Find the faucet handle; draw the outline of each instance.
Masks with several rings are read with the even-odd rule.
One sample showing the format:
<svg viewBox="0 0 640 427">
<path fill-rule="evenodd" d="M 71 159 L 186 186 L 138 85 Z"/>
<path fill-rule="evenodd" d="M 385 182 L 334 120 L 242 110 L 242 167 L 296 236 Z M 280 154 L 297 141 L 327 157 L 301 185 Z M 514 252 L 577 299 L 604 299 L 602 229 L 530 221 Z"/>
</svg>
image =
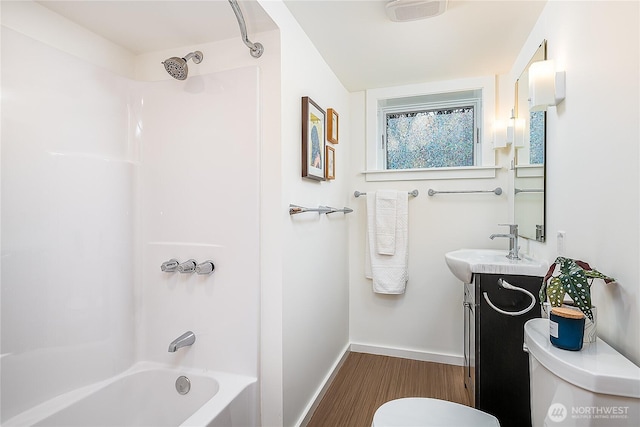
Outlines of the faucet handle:
<svg viewBox="0 0 640 427">
<path fill-rule="evenodd" d="M 196 261 L 192 259 L 189 259 L 189 260 L 182 263 L 178 265 L 177 270 L 181 273 L 192 273 L 195 271 L 196 267 Z"/>
<path fill-rule="evenodd" d="M 179 262 L 179 261 L 175 259 L 171 259 L 167 261 L 166 261 L 161 264 L 161 271 L 166 272 L 174 272 L 178 268 Z"/>
<path fill-rule="evenodd" d="M 215 267 L 213 263 L 213 261 L 209 260 L 206 261 L 199 264 L 195 267 L 195 272 L 198 274 L 202 275 L 206 274 L 210 274 L 214 271 Z"/>
</svg>

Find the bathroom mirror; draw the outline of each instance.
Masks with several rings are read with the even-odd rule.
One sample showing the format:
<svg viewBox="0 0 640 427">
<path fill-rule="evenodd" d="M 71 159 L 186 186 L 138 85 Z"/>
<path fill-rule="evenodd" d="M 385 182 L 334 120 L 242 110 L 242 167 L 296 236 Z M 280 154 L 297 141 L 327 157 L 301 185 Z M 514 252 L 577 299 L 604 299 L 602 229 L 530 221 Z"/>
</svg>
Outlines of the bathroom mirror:
<svg viewBox="0 0 640 427">
<path fill-rule="evenodd" d="M 528 78 L 530 65 L 534 62 L 547 59 L 547 43 L 545 39 L 538 48 L 518 79 L 515 84 L 514 133 L 515 154 L 514 163 L 514 219 L 521 237 L 545 242 L 545 199 L 546 181 L 545 177 L 546 149 L 546 111 L 529 112 Z"/>
</svg>

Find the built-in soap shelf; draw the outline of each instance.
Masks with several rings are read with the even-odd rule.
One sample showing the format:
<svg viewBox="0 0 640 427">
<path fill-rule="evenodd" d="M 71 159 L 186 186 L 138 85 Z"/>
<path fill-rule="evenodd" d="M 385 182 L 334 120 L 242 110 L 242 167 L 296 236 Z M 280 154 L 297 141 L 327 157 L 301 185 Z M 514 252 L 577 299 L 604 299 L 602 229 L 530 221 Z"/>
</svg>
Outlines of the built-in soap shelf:
<svg viewBox="0 0 640 427">
<path fill-rule="evenodd" d="M 194 259 L 190 259 L 181 263 L 176 259 L 171 259 L 161 264 L 161 271 L 168 273 L 176 272 L 183 273 L 194 273 L 202 275 L 208 275 L 214 272 L 215 267 L 213 261 L 209 260 L 199 263 L 197 263 Z"/>
</svg>

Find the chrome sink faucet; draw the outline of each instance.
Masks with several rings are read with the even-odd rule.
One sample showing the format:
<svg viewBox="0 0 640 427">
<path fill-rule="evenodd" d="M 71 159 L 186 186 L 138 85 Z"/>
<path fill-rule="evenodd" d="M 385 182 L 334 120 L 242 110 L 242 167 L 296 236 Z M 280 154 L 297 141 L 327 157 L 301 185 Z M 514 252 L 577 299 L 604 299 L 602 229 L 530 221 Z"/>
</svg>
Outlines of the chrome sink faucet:
<svg viewBox="0 0 640 427">
<path fill-rule="evenodd" d="M 503 226 L 510 226 L 509 234 L 493 234 L 489 236 L 492 240 L 496 237 L 504 237 L 509 238 L 509 253 L 507 256 L 508 259 L 519 260 L 520 258 L 518 254 L 519 249 L 518 242 L 518 224 L 497 224 Z"/>
<path fill-rule="evenodd" d="M 191 346 L 195 341 L 195 335 L 192 331 L 188 331 L 183 334 L 170 343 L 168 350 L 168 352 L 174 352 L 178 349 L 182 347 Z"/>
</svg>

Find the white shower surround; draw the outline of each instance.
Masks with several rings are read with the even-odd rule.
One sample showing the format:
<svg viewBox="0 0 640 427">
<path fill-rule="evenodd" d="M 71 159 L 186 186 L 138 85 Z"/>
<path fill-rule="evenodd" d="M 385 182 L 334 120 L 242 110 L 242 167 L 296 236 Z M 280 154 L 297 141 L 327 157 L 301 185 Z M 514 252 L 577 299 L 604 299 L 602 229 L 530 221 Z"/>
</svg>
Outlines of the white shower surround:
<svg viewBox="0 0 640 427">
<path fill-rule="evenodd" d="M 153 360 L 174 366 L 226 371 L 256 377 L 258 361 L 259 294 L 258 229 L 259 174 L 258 71 L 256 66 L 193 77 L 187 81 L 137 82 L 118 76 L 3 26 L 2 185 L 2 421 L 59 394 L 111 377 L 140 360 Z M 160 263 L 170 257 L 214 261 L 217 270 L 210 277 L 160 273 Z M 192 347 L 168 354 L 168 343 L 189 328 L 198 338 Z"/>
</svg>

